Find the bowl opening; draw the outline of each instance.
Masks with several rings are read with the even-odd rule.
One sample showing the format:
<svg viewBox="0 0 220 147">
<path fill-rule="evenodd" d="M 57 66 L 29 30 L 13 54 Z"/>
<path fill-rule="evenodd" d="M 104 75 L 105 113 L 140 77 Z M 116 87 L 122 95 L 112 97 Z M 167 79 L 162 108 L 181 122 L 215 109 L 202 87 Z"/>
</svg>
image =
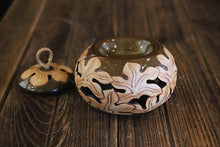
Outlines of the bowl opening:
<svg viewBox="0 0 220 147">
<path fill-rule="evenodd" d="M 152 41 L 142 38 L 135 38 L 115 37 L 117 38 L 112 38 L 102 41 L 99 42 L 95 44 L 95 50 L 102 56 L 115 59 L 131 59 L 140 58 L 150 54 L 152 51 L 153 53 L 154 45 L 153 47 Z"/>
</svg>

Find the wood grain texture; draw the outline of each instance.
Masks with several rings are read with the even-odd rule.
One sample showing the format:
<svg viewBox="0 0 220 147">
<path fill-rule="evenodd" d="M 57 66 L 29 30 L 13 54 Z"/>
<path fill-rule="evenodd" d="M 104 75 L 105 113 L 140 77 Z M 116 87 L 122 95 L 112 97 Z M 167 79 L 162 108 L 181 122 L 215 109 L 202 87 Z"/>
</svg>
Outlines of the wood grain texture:
<svg viewBox="0 0 220 147">
<path fill-rule="evenodd" d="M 155 110 L 156 111 L 151 112 L 146 115 L 129 116 L 125 117 L 123 116 L 119 116 L 118 124 L 118 128 L 119 138 L 118 144 L 122 146 L 158 146 L 163 144 L 163 146 L 169 146 L 173 143 L 169 135 L 168 128 L 166 120 L 165 113 L 162 106 Z M 115 18 L 117 30 L 117 34 L 121 36 L 124 35 L 147 36 L 151 37 L 151 31 L 149 30 L 147 17 L 145 13 L 145 5 L 143 1 L 114 1 L 114 6 L 115 14 Z"/>
<path fill-rule="evenodd" d="M 92 0 L 66 0 L 58 1 L 48 0 L 44 1 L 21 2 L 15 1 L 0 24 L 0 37 L 0 68 L 0 97 L 2 110 L 0 114 L 0 146 L 102 146 L 123 146 L 144 146 L 220 146 L 220 84 L 219 80 L 220 68 L 220 54 L 219 50 L 220 46 L 220 24 L 219 1 L 197 0 L 192 1 L 188 0 L 139 0 L 135 1 L 131 0 Z M 74 68 L 77 59 L 85 48 L 95 41 L 108 37 L 121 35 L 136 36 L 145 36 L 158 40 L 166 46 L 174 56 L 178 70 L 178 77 L 176 89 L 168 102 L 153 111 L 146 114 L 131 116 L 123 116 L 111 115 L 97 110 L 84 102 L 74 86 L 59 95 L 36 95 L 26 92 L 19 88 L 16 82 L 22 72 L 31 65 L 36 64 L 35 55 L 37 49 L 46 46 L 53 50 L 55 62 L 62 63 Z"/>
<path fill-rule="evenodd" d="M 30 2 L 30 1 L 25 0 L 21 2 L 19 0 L 15 0 L 12 4 L 10 8 L 2 20 L 0 24 L 0 33 L 1 37 L 0 46 L 0 75 L 1 79 L 0 86 L 0 111 L 6 96 L 8 92 L 7 89 L 13 76 L 13 74 L 17 68 L 19 63 L 26 48 L 29 40 L 35 28 L 44 7 L 46 0 L 34 0 Z"/>
<path fill-rule="evenodd" d="M 54 120 L 54 116 L 56 111 L 59 95 L 38 95 L 27 92 L 18 87 L 17 81 L 20 77 L 20 74 L 31 65 L 36 64 L 35 54 L 39 48 L 46 46 L 52 49 L 55 57 L 53 62 L 63 63 L 68 55 L 70 44 L 70 40 L 72 36 L 72 22 L 75 16 L 69 9 L 73 9 L 69 6 L 71 2 L 67 0 L 54 2 L 53 0 L 48 0 L 44 10 L 31 40 L 22 60 L 21 65 L 19 65 L 19 69 L 16 73 L 15 77 L 16 76 L 8 95 L 4 106 L 0 115 L 0 145 L 5 146 L 14 146 L 18 145 L 23 146 L 49 146 L 51 138 L 50 135 L 53 129 L 52 125 Z M 45 59 L 46 55 L 42 58 Z"/>
<path fill-rule="evenodd" d="M 219 50 L 220 44 L 219 40 L 220 36 L 219 30 L 220 30 L 219 10 L 220 6 L 220 2 L 215 0 L 213 1 L 204 1 L 206 0 L 200 1 L 202 2 L 195 0 L 197 1 L 190 2 L 192 1 L 182 1 L 182 3 L 183 9 L 185 13 L 183 13 L 188 20 L 191 31 L 193 34 L 195 38 L 195 42 L 197 43 L 201 53 L 201 57 L 202 57 L 207 68 L 207 70 L 211 76 L 211 80 L 220 86 L 220 69 L 219 65 L 220 61 L 220 57 L 219 59 L 220 54 Z M 204 13 L 204 10 L 208 11 L 206 12 L 208 13 Z M 197 3 L 203 3 L 201 4 L 197 5 L 199 4 Z M 217 88 L 217 85 L 214 87 Z"/>
<path fill-rule="evenodd" d="M 185 23 L 189 24 L 191 20 L 187 20 L 186 16 L 182 14 L 180 18 L 176 12 L 181 10 L 183 6 L 183 3 L 174 1 L 177 6 L 175 8 L 172 1 L 155 1 L 154 3 L 146 4 L 146 8 L 152 30 L 156 30 L 151 34 L 154 38 L 162 42 L 166 42 L 166 45 L 173 54 L 176 58 L 176 62 L 178 67 L 178 83 L 176 89 L 176 91 L 170 100 L 166 103 L 165 108 L 167 112 L 171 129 L 170 133 L 173 137 L 174 145 L 199 146 L 216 146 L 219 142 L 218 136 L 219 132 L 219 92 L 215 86 L 217 84 L 213 82 L 208 71 L 200 50 L 198 46 L 198 42 L 196 42 L 195 34 L 193 34 L 193 29 L 190 25 L 186 26 L 180 22 L 184 19 Z M 167 25 L 162 25 L 156 29 L 158 22 L 166 24 Z M 156 8 L 160 9 L 160 12 L 156 13 L 152 11 Z M 164 32 L 164 36 L 161 38 L 160 32 Z M 188 40 L 185 43 L 184 40 Z"/>
<path fill-rule="evenodd" d="M 117 117 L 97 110 L 90 106 L 85 102 L 82 99 L 77 91 L 78 90 L 74 87 L 74 91 L 60 97 L 58 104 L 58 109 L 55 117 L 54 132 L 53 132 L 51 145 L 74 146 L 101 146 L 117 146 Z M 100 40 L 113 35 L 113 31 L 111 11 L 111 2 L 109 1 L 96 0 L 90 1 L 83 3 L 79 0 L 73 1 L 73 5 L 75 5 L 78 7 L 73 11 L 79 13 L 74 28 L 74 34 L 73 38 L 72 47 L 68 59 L 67 65 L 74 67 L 78 58 L 84 49 L 96 40 Z M 111 128 L 111 133 L 109 129 L 109 128 Z"/>
</svg>

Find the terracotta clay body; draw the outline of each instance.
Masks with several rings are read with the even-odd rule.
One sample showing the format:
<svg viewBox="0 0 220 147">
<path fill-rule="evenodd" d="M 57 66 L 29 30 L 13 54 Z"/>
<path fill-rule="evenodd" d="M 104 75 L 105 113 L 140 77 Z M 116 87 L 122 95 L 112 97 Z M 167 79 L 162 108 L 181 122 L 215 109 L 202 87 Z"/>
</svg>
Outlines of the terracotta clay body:
<svg viewBox="0 0 220 147">
<path fill-rule="evenodd" d="M 154 109 L 166 102 L 172 93 L 175 87 L 177 78 L 177 68 L 173 57 L 169 51 L 162 45 L 156 41 L 144 38 L 115 37 L 117 38 L 111 38 L 101 41 L 90 46 L 83 52 L 78 61 L 75 70 L 75 82 L 79 92 L 83 99 L 96 108 L 110 113 L 126 115 L 138 113 L 144 113 Z"/>
</svg>

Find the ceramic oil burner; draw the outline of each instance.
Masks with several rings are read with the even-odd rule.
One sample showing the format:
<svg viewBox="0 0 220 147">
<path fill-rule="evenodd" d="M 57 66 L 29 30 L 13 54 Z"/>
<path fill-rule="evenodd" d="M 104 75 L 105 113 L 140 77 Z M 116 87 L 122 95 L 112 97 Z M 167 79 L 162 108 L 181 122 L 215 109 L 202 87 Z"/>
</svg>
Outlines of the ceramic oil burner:
<svg viewBox="0 0 220 147">
<path fill-rule="evenodd" d="M 75 82 L 80 94 L 85 101 L 96 108 L 110 113 L 126 115 L 132 114 L 143 113 L 150 111 L 156 108 L 166 102 L 172 93 L 175 87 L 177 78 L 177 68 L 173 57 L 166 47 L 165 47 L 158 42 L 154 40 L 144 38 L 122 37 L 115 37 L 100 41 L 88 47 L 82 54 L 78 60 L 75 70 Z"/>
<path fill-rule="evenodd" d="M 73 70 L 68 67 L 63 65 L 59 65 L 55 63 L 51 63 L 53 58 L 53 52 L 48 48 L 42 48 L 40 49 L 39 49 L 36 55 L 36 57 L 38 64 L 32 66 L 28 69 L 22 73 L 19 82 L 19 86 L 28 91 L 34 92 L 37 93 L 45 93 L 58 92 L 62 90 L 71 84 L 73 80 Z M 49 52 L 49 54 L 48 63 L 43 63 L 40 59 L 40 54 L 43 52 Z"/>
</svg>

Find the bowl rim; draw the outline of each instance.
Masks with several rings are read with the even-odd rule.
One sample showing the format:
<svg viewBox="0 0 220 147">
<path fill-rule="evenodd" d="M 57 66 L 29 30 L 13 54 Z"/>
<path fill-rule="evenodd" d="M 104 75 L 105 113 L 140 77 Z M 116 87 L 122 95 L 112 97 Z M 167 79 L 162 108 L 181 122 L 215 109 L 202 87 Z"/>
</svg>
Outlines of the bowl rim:
<svg viewBox="0 0 220 147">
<path fill-rule="evenodd" d="M 149 57 L 155 55 L 157 55 L 159 52 L 159 50 L 163 49 L 163 45 L 159 42 L 157 40 L 151 39 L 147 37 L 143 37 L 129 36 L 112 36 L 114 37 L 109 37 L 105 39 L 100 40 L 92 44 L 92 45 L 88 48 L 93 50 L 97 56 L 110 59 L 117 60 L 133 60 L 143 58 Z M 140 40 L 144 40 L 150 42 L 150 45 L 153 45 L 153 48 L 151 52 L 146 54 L 143 54 L 138 56 L 130 57 L 126 56 L 123 58 L 124 57 L 119 58 L 115 58 L 118 56 L 115 57 L 111 56 L 107 56 L 100 52 L 100 50 L 99 50 L 102 44 L 108 41 L 113 40 L 113 39 L 118 40 L 123 39 Z M 146 49 L 148 48 L 147 46 Z"/>
</svg>

